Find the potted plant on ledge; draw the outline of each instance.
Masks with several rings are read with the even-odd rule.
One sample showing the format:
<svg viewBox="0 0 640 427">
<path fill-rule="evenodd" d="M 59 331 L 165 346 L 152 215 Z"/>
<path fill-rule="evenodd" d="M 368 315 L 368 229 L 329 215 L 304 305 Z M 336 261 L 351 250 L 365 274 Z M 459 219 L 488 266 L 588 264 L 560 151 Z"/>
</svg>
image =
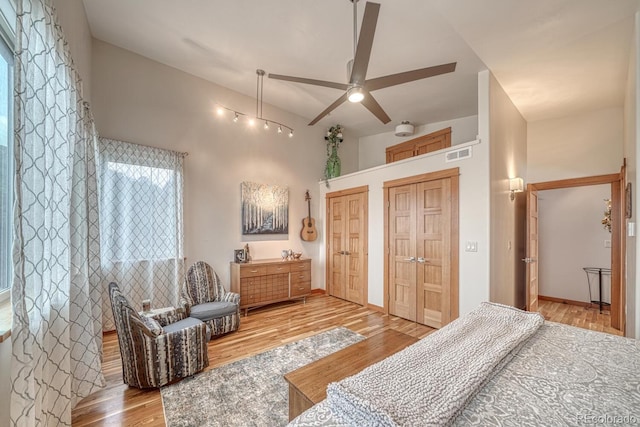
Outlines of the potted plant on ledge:
<svg viewBox="0 0 640 427">
<path fill-rule="evenodd" d="M 343 129 L 341 125 L 337 124 L 329 129 L 326 136 L 324 138 L 327 142 L 327 159 L 324 174 L 325 181 L 332 178 L 340 176 L 341 172 L 341 163 L 338 154 L 338 149 L 343 140 Z"/>
</svg>

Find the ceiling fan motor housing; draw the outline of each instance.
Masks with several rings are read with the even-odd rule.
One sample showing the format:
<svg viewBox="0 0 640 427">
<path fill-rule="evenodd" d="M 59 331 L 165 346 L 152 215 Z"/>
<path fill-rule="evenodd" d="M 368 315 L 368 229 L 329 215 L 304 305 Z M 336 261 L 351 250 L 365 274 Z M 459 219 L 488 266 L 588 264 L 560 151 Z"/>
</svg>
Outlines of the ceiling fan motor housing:
<svg viewBox="0 0 640 427">
<path fill-rule="evenodd" d="M 402 121 L 401 124 L 396 126 L 395 131 L 395 136 L 402 137 L 409 136 L 414 134 L 414 126 L 408 121 Z"/>
</svg>

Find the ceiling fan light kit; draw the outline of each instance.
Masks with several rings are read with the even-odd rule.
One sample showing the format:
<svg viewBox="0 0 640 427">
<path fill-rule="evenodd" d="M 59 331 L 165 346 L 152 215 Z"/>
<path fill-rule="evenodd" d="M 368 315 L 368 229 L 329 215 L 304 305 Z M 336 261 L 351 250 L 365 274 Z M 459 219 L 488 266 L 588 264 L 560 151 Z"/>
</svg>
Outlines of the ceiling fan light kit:
<svg viewBox="0 0 640 427">
<path fill-rule="evenodd" d="M 353 103 L 357 103 L 361 102 L 364 98 L 364 93 L 362 88 L 358 86 L 355 86 L 348 89 L 347 94 L 348 100 Z"/>
<path fill-rule="evenodd" d="M 354 57 L 347 65 L 349 83 L 348 84 L 283 75 L 269 74 L 269 78 L 332 88 L 344 91 L 342 95 L 309 123 L 310 126 L 315 124 L 347 100 L 353 103 L 361 103 L 384 124 L 390 123 L 391 119 L 372 95 L 372 91 L 406 83 L 455 71 L 456 62 L 399 73 L 371 79 L 366 78 L 380 7 L 380 4 L 371 2 L 366 3 L 359 36 L 357 37 L 357 0 L 350 0 L 353 4 L 354 38 Z"/>
</svg>

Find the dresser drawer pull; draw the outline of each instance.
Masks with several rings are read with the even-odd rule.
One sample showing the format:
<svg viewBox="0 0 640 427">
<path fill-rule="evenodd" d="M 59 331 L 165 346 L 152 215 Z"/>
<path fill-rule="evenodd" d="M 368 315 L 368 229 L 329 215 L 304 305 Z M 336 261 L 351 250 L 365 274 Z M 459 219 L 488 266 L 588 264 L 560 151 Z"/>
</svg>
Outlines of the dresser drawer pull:
<svg viewBox="0 0 640 427">
<path fill-rule="evenodd" d="M 250 273 L 256 273 L 259 271 L 257 270 L 250 270 Z"/>
<path fill-rule="evenodd" d="M 300 290 L 304 290 L 306 288 L 302 287 L 297 288 Z"/>
</svg>

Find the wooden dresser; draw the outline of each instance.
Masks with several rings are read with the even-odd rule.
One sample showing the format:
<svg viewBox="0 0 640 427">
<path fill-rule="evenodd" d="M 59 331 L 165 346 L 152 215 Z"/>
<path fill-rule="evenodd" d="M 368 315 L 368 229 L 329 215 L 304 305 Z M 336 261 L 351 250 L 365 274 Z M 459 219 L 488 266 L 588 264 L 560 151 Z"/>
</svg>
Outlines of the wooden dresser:
<svg viewBox="0 0 640 427">
<path fill-rule="evenodd" d="M 249 308 L 261 306 L 272 303 L 294 299 L 305 299 L 311 292 L 311 259 L 290 260 L 272 259 L 256 260 L 246 263 L 237 263 L 231 262 L 231 291 L 240 294 L 240 308 L 245 310 L 245 317 Z"/>
</svg>

